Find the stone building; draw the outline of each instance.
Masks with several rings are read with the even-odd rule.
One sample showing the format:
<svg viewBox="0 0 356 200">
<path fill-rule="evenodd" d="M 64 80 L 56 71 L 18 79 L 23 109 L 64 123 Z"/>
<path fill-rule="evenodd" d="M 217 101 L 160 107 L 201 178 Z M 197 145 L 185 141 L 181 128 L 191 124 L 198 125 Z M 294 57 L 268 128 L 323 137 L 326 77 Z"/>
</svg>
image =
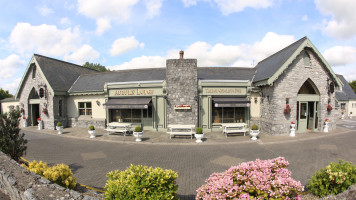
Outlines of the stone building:
<svg viewBox="0 0 356 200">
<path fill-rule="evenodd" d="M 183 52 L 180 52 L 180 59 L 168 59 L 164 68 L 126 70 L 106 72 L 98 72 L 69 63 L 39 55 L 33 56 L 24 75 L 16 95 L 16 101 L 10 101 L 24 111 L 23 115 L 27 117 L 28 124 L 35 125 L 38 117 L 44 122 L 44 128 L 53 129 L 58 120 L 68 127 L 86 127 L 93 125 L 102 129 L 110 122 L 119 122 L 131 123 L 133 127 L 139 125 L 145 130 L 161 131 L 165 132 L 169 124 L 194 124 L 202 128 L 206 131 L 221 132 L 222 125 L 226 123 L 245 123 L 249 127 L 253 124 L 259 125 L 262 132 L 273 135 L 288 134 L 291 122 L 297 123 L 297 132 L 321 131 L 326 119 L 330 120 L 331 129 L 334 129 L 336 120 L 339 116 L 338 105 L 343 102 L 353 105 L 349 100 L 356 100 L 356 95 L 350 91 L 342 76 L 337 76 L 320 53 L 306 36 L 258 63 L 255 68 L 227 67 L 200 67 L 198 59 L 183 59 Z M 346 92 L 349 96 L 346 100 L 336 99 Z"/>
</svg>

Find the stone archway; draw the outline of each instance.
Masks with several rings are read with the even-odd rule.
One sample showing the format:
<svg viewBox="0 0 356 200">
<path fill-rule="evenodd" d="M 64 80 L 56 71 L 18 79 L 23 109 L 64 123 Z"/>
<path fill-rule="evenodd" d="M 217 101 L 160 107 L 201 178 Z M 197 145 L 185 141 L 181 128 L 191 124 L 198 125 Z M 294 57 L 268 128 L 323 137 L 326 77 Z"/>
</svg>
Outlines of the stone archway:
<svg viewBox="0 0 356 200">
<path fill-rule="evenodd" d="M 318 110 L 320 98 L 320 93 L 318 89 L 314 83 L 311 79 L 307 79 L 300 88 L 298 92 L 297 101 L 297 116 L 298 126 L 297 128 L 298 132 L 314 131 L 318 129 L 318 125 L 319 115 Z"/>
<path fill-rule="evenodd" d="M 37 118 L 41 117 L 40 116 L 40 98 L 38 93 L 36 89 L 35 90 L 34 86 L 29 94 L 28 101 L 29 111 L 28 111 L 30 123 L 33 126 L 38 125 Z"/>
</svg>

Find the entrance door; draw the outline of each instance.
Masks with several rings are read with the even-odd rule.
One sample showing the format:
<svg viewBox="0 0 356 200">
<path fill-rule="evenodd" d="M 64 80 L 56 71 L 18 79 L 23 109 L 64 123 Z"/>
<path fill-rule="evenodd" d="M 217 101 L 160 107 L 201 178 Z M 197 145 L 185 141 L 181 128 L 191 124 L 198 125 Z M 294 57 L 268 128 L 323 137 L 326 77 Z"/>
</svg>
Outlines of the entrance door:
<svg viewBox="0 0 356 200">
<path fill-rule="evenodd" d="M 314 129 L 314 117 L 315 119 L 314 115 L 315 111 L 314 110 L 315 106 L 315 102 L 308 102 L 308 126 L 307 124 L 308 129 L 313 131 Z"/>
<path fill-rule="evenodd" d="M 299 102 L 299 111 L 298 128 L 298 132 L 306 132 L 307 128 L 308 120 L 308 102 L 301 102 L 303 101 Z"/>
<path fill-rule="evenodd" d="M 31 104 L 31 125 L 34 126 L 38 125 L 37 118 L 39 118 L 40 117 L 39 104 Z"/>
</svg>

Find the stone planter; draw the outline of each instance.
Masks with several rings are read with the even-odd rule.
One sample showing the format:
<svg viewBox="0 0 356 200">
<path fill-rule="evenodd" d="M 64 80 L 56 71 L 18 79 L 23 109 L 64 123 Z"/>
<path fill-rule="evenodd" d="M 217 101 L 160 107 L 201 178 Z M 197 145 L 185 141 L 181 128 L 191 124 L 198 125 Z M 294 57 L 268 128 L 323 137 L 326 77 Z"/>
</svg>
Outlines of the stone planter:
<svg viewBox="0 0 356 200">
<path fill-rule="evenodd" d="M 196 142 L 197 143 L 202 143 L 203 142 L 202 139 L 204 136 L 204 134 L 195 134 Z"/>
<path fill-rule="evenodd" d="M 328 132 L 328 128 L 330 128 L 328 126 L 329 122 L 325 122 L 323 132 Z"/>
<path fill-rule="evenodd" d="M 62 134 L 63 132 L 61 131 L 65 128 L 62 126 L 56 126 L 56 130 L 58 131 L 58 134 Z"/>
<path fill-rule="evenodd" d="M 344 118 L 344 113 L 341 117 L 342 121 Z"/>
<path fill-rule="evenodd" d="M 141 132 L 133 132 L 133 136 L 137 139 L 134 141 L 138 142 L 141 142 L 142 141 L 141 137 L 143 136 L 143 131 Z"/>
<path fill-rule="evenodd" d="M 250 130 L 250 135 L 252 136 L 251 140 L 257 140 L 257 136 L 259 135 L 259 130 Z"/>
<path fill-rule="evenodd" d="M 291 137 L 295 137 L 295 131 L 296 131 L 295 127 L 296 125 L 295 124 L 291 124 L 290 132 L 289 136 Z"/>
<path fill-rule="evenodd" d="M 38 123 L 38 130 L 42 130 L 42 120 L 37 121 Z"/>
<path fill-rule="evenodd" d="M 89 135 L 90 133 L 90 138 L 95 138 L 96 136 L 96 130 L 88 130 Z"/>
</svg>

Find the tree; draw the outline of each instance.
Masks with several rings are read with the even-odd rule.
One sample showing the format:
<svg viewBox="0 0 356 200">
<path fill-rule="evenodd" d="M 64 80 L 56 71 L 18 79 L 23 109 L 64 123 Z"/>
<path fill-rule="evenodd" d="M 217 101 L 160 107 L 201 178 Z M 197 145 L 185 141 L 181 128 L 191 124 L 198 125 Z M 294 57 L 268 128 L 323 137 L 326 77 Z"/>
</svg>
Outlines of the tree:
<svg viewBox="0 0 356 200">
<path fill-rule="evenodd" d="M 349 82 L 350 85 L 355 93 L 356 93 L 356 80 Z"/>
<path fill-rule="evenodd" d="M 11 110 L 9 113 L 1 114 L 0 115 L 0 150 L 4 153 L 11 157 L 13 159 L 17 161 L 19 161 L 20 157 L 25 153 L 27 148 L 26 143 L 27 145 L 27 141 L 28 140 L 24 139 L 25 134 L 24 133 L 20 134 L 19 122 L 21 114 L 20 111 L 15 110 Z"/>
<path fill-rule="evenodd" d="M 96 70 L 100 72 L 102 72 L 111 71 L 105 67 L 106 66 L 103 66 L 98 63 L 91 63 L 87 62 L 82 66 L 84 67 Z"/>
<path fill-rule="evenodd" d="M 1 88 L 0 89 L 0 100 L 11 97 L 13 97 L 13 95 L 8 92 L 10 91 L 6 90 L 6 91 Z"/>
</svg>

